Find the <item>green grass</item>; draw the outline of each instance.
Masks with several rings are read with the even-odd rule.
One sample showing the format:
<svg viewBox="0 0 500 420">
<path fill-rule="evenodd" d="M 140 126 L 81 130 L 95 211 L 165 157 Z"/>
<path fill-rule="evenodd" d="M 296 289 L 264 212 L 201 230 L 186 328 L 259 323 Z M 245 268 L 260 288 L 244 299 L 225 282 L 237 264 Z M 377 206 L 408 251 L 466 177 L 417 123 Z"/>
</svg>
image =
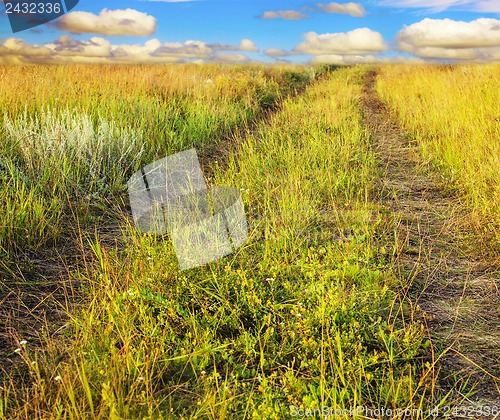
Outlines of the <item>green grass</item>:
<svg viewBox="0 0 500 420">
<path fill-rule="evenodd" d="M 126 179 L 142 166 L 166 155 L 194 147 L 202 152 L 207 146 L 213 147 L 238 127 L 248 125 L 267 109 L 277 106 L 281 98 L 299 91 L 321 71 L 311 69 L 305 71 L 283 68 L 267 69 L 259 67 L 182 66 L 182 71 L 174 66 L 82 66 L 58 66 L 9 67 L 10 79 L 19 79 L 19 88 L 14 92 L 2 78 L 0 85 L 0 104 L 5 111 L 0 122 L 0 193 L 10 211 L 0 213 L 0 252 L 12 261 L 14 251 L 27 247 L 36 248 L 63 239 L 64 225 L 72 225 L 114 203 L 119 205 L 126 198 Z M 21 190 L 14 198 L 14 186 Z"/>
<path fill-rule="evenodd" d="M 249 241 L 232 256 L 180 273 L 169 238 L 138 233 L 124 213 L 120 218 L 120 247 L 111 246 L 91 232 L 80 232 L 85 265 L 70 274 L 83 285 L 84 304 L 70 315 L 62 337 L 47 340 L 42 351 L 25 346 L 18 356 L 24 359 L 30 385 L 20 389 L 7 385 L 0 390 L 0 414 L 10 413 L 14 418 L 198 418 L 221 419 L 244 418 L 283 419 L 296 409 L 367 407 L 418 408 L 431 399 L 432 372 L 424 329 L 399 296 L 404 282 L 393 273 L 391 239 L 396 221 L 376 204 L 377 163 L 368 134 L 362 126 L 360 103 L 363 67 L 334 71 L 297 98 L 286 99 L 278 113 L 235 140 L 231 151 L 221 164 L 206 161 L 212 184 L 241 187 L 249 222 Z M 84 115 L 71 113 L 51 124 L 63 124 L 63 153 L 47 153 L 47 141 L 26 149 L 29 158 L 22 159 L 22 144 L 16 155 L 24 172 L 30 169 L 26 162 L 44 166 L 41 155 L 55 162 L 61 155 L 78 170 L 56 175 L 53 187 L 63 194 L 76 192 L 71 186 L 89 185 L 89 191 L 99 192 L 99 176 L 106 176 L 115 159 L 130 151 L 131 155 L 102 186 L 123 185 L 128 171 L 144 161 L 134 156 L 146 141 L 135 141 L 138 127 L 131 124 L 126 143 L 120 130 L 99 144 L 99 125 L 89 129 L 88 141 L 72 142 L 71 127 L 88 121 Z M 194 100 L 186 128 L 192 135 L 216 131 L 212 118 L 224 126 L 225 114 L 214 117 Z M 6 131 L 13 133 L 30 124 L 42 138 L 51 125 L 11 116 L 6 119 Z M 155 109 L 146 111 L 154 133 L 161 126 Z M 160 148 L 162 153 L 181 149 L 182 142 Z M 69 156 L 91 156 L 95 159 L 80 160 Z M 100 162 L 96 170 L 83 162 Z"/>
</svg>

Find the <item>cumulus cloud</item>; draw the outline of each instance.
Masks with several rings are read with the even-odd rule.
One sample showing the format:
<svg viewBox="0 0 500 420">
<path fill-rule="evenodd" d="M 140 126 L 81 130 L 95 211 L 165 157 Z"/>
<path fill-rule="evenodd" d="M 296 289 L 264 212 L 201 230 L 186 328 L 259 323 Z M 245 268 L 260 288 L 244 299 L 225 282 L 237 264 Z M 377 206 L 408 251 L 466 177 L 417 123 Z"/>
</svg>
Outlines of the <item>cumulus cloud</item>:
<svg viewBox="0 0 500 420">
<path fill-rule="evenodd" d="M 277 11 L 265 11 L 260 17 L 260 18 L 265 19 L 275 19 L 280 18 L 290 20 L 298 20 L 303 19 L 309 17 L 308 15 L 301 12 L 296 11 L 292 10 L 279 10 Z"/>
<path fill-rule="evenodd" d="M 97 15 L 89 12 L 79 11 L 71 12 L 64 15 L 55 21 L 56 27 L 61 30 L 65 30 L 75 34 L 88 33 L 92 33 L 104 35 L 124 35 L 147 36 L 153 34 L 156 30 L 156 18 L 145 13 L 130 8 L 126 9 L 110 10 L 105 8 Z"/>
<path fill-rule="evenodd" d="M 93 37 L 86 41 L 82 41 L 76 40 L 67 35 L 61 35 L 58 40 L 51 44 L 46 44 L 45 46 L 58 56 L 69 56 L 92 57 L 108 57 L 111 52 L 111 45 L 109 41 L 103 38 L 97 37 Z"/>
<path fill-rule="evenodd" d="M 255 46 L 254 42 L 248 39 L 243 39 L 240 43 L 239 45 L 232 45 L 216 43 L 214 44 L 209 44 L 209 47 L 215 50 L 238 51 L 252 52 L 256 52 L 260 50 Z"/>
<path fill-rule="evenodd" d="M 151 39 L 144 43 L 144 45 L 132 45 L 128 44 L 114 45 L 112 48 L 111 53 L 108 59 L 109 62 L 132 63 L 141 63 L 145 64 L 160 63 L 177 63 L 186 61 L 183 54 L 174 54 L 170 55 L 162 54 L 159 55 L 155 54 L 163 45 L 158 39 Z"/>
<path fill-rule="evenodd" d="M 405 28 L 398 33 L 396 39 L 400 46 L 409 45 L 419 47 L 423 46 L 428 47 L 460 48 L 477 47 L 500 46 L 500 20 L 496 19 L 482 18 L 470 22 L 456 21 L 449 19 L 433 19 L 427 18 L 421 21 L 405 27 Z"/>
<path fill-rule="evenodd" d="M 185 42 L 171 43 L 162 43 L 157 39 L 152 39 L 142 44 L 113 44 L 109 41 L 101 37 L 92 37 L 88 40 L 77 40 L 68 35 L 62 35 L 56 41 L 42 45 L 30 45 L 19 39 L 11 38 L 2 43 L 0 39 L 0 63 L 130 63 L 144 63 L 142 64 L 188 62 L 214 62 L 237 63 L 248 62 L 249 58 L 242 54 L 224 53 L 220 50 L 249 51 L 255 51 L 255 46 L 252 41 L 245 39 L 241 41 L 239 45 L 234 46 L 223 44 L 209 44 L 202 41 L 190 40 Z"/>
<path fill-rule="evenodd" d="M 282 57 L 289 56 L 294 54 L 293 52 L 281 49 L 273 48 L 269 48 L 265 50 L 264 49 L 264 54 L 271 57 Z"/>
<path fill-rule="evenodd" d="M 302 54 L 321 55 L 333 54 L 348 55 L 359 55 L 379 53 L 387 49 L 387 46 L 381 34 L 368 28 L 360 28 L 344 33 L 334 33 L 318 34 L 315 32 L 309 32 L 303 35 L 305 41 L 294 48 L 294 51 Z"/>
<path fill-rule="evenodd" d="M 251 40 L 247 39 L 243 39 L 240 43 L 239 50 L 244 51 L 251 52 L 255 52 L 259 51 L 259 50 Z"/>
<path fill-rule="evenodd" d="M 339 3 L 334 2 L 330 3 L 318 3 L 317 7 L 323 11 L 329 13 L 333 13 L 348 14 L 354 17 L 361 17 L 365 16 L 365 9 L 361 4 L 357 3 L 351 2 L 341 4 Z"/>
<path fill-rule="evenodd" d="M 157 57 L 168 56 L 172 56 L 184 58 L 204 58 L 208 57 L 212 54 L 213 50 L 204 42 L 200 41 L 194 41 L 190 40 L 183 43 L 165 43 L 157 49 L 151 54 Z"/>
<path fill-rule="evenodd" d="M 26 44 L 23 40 L 14 38 L 7 38 L 0 47 L 0 63 L 6 63 L 4 64 L 13 63 L 11 64 L 18 63 L 31 62 L 35 63 L 44 62 L 52 53 L 50 49 L 45 46 L 33 45 Z"/>
<path fill-rule="evenodd" d="M 174 56 L 186 58 L 203 58 L 201 59 L 220 57 L 232 57 L 231 55 L 215 54 L 215 51 L 236 51 L 255 52 L 259 50 L 252 41 L 248 39 L 243 39 L 239 45 L 233 45 L 218 43 L 210 44 L 200 41 L 187 41 L 183 43 L 166 43 L 161 45 L 153 54 L 155 56 Z M 234 55 L 233 59 L 239 55 Z"/>
<path fill-rule="evenodd" d="M 179 62 L 183 60 L 179 57 L 167 58 L 159 58 L 152 56 L 153 52 L 161 46 L 161 42 L 155 39 L 147 41 L 145 44 L 140 45 L 120 44 L 114 45 L 104 38 L 98 37 L 93 37 L 85 41 L 75 39 L 67 35 L 62 35 L 56 41 L 43 45 L 52 52 L 43 62 L 52 63 L 142 63 L 146 64 L 151 63 L 162 63 Z M 24 62 L 33 62 L 30 57 L 20 55 L 19 59 Z"/>
<path fill-rule="evenodd" d="M 433 19 L 427 18 L 419 22 L 404 27 L 396 36 L 396 44 L 399 50 L 411 53 L 420 57 L 440 59 L 449 59 L 491 61 L 498 59 L 498 50 L 500 50 L 500 20 L 496 19 L 482 18 L 470 22 L 458 21 L 447 19 Z"/>
</svg>

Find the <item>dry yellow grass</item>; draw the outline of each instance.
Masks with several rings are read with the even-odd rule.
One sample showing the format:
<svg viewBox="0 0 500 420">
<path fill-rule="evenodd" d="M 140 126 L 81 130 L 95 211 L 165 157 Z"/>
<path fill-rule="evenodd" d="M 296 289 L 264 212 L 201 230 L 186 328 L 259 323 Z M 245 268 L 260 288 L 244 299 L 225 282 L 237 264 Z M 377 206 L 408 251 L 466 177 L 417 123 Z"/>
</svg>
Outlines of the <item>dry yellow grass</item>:
<svg viewBox="0 0 500 420">
<path fill-rule="evenodd" d="M 283 81 L 284 74 L 299 70 L 297 66 L 266 67 L 262 66 L 231 66 L 209 65 L 201 66 L 193 64 L 180 65 L 132 65 L 128 66 L 106 65 L 81 65 L 55 66 L 51 65 L 29 66 L 0 66 L 0 107 L 12 117 L 25 108 L 65 104 L 75 102 L 87 109 L 109 103 L 114 103 L 118 100 L 131 100 L 147 96 L 159 96 L 163 98 L 171 98 L 180 97 L 192 99 L 203 99 L 211 103 L 236 99 L 246 96 L 251 99 L 256 89 L 269 90 L 271 84 L 276 84 L 274 91 L 279 92 L 278 83 Z"/>
<path fill-rule="evenodd" d="M 167 154 L 193 147 L 213 146 L 237 127 L 246 125 L 266 110 L 277 105 L 281 98 L 301 89 L 316 76 L 315 70 L 288 66 L 282 67 L 199 65 L 126 66 L 112 65 L 21 66 L 0 66 L 0 198 L 9 212 L 0 212 L 0 250 L 25 248 L 27 238 L 37 246 L 45 244 L 46 208 L 61 210 L 59 206 L 39 205 L 36 213 L 25 199 L 16 199 L 17 190 L 26 192 L 26 197 L 40 203 L 45 201 L 29 192 L 36 188 L 39 194 L 47 194 L 49 200 L 89 202 L 88 198 L 124 192 L 124 180 L 142 165 Z M 18 216 L 22 220 L 29 219 L 40 235 L 25 232 L 25 223 L 16 223 Z M 115 140 L 129 152 L 111 150 Z M 110 164 L 105 171 L 98 170 L 106 160 Z M 20 207 L 22 201 L 30 211 L 22 211 Z M 102 154 L 101 146 L 107 148 L 109 153 Z M 50 216 L 53 221 L 61 218 Z"/>
<path fill-rule="evenodd" d="M 500 223 L 500 100 L 500 65 L 424 66 L 394 65 L 383 67 L 380 72 L 377 84 L 377 89 L 382 98 L 397 114 L 403 126 L 418 143 L 424 158 L 440 168 L 461 191 L 467 202 L 483 220 L 488 217 L 490 224 L 485 228 L 492 232 Z"/>
</svg>

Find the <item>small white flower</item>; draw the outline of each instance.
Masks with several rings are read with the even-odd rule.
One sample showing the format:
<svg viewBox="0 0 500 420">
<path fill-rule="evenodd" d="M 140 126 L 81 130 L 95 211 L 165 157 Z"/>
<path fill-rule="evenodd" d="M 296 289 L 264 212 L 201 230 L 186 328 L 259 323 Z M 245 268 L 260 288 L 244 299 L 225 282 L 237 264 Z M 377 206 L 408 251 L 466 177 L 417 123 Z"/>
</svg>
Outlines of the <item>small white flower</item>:
<svg viewBox="0 0 500 420">
<path fill-rule="evenodd" d="M 57 381 L 61 381 L 62 379 L 63 378 L 59 375 L 58 374 L 55 378 L 54 376 L 54 380 Z"/>
<path fill-rule="evenodd" d="M 202 370 L 201 373 L 201 375 L 205 376 L 206 375 L 206 371 L 204 370 Z"/>
<path fill-rule="evenodd" d="M 271 282 L 275 280 L 274 278 L 269 277 L 265 279 L 267 280 L 265 281 Z"/>
<path fill-rule="evenodd" d="M 134 293 L 130 288 L 129 290 L 128 288 L 127 293 L 129 296 L 133 296 L 134 294 Z"/>
<path fill-rule="evenodd" d="M 27 340 L 21 340 L 20 343 L 21 346 L 26 345 L 28 343 Z"/>
<path fill-rule="evenodd" d="M 299 306 L 303 306 L 303 303 L 301 302 L 298 303 Z"/>
<path fill-rule="evenodd" d="M 20 348 L 16 348 L 14 351 L 14 352 L 19 354 L 20 352 L 21 354 L 22 349 Z"/>
<path fill-rule="evenodd" d="M 142 380 L 143 382 L 145 378 L 141 375 L 141 376 L 138 377 L 137 380 L 142 382 Z"/>
<path fill-rule="evenodd" d="M 283 326 L 286 324 L 284 322 L 280 322 L 279 325 Z"/>
<path fill-rule="evenodd" d="M 302 314 L 301 313 L 297 313 L 296 316 L 298 317 L 302 317 Z"/>
</svg>

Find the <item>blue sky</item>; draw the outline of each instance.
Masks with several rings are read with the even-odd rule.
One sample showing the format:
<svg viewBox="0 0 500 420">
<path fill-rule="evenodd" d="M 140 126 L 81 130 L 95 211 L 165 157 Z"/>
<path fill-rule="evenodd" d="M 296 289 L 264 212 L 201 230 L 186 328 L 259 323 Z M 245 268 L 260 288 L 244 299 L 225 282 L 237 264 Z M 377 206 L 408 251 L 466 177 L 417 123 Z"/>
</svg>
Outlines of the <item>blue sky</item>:
<svg viewBox="0 0 500 420">
<path fill-rule="evenodd" d="M 80 0 L 79 4 L 69 13 L 48 24 L 16 33 L 12 32 L 4 6 L 0 4 L 0 63 L 33 62 L 116 62 L 120 63 L 205 62 L 221 62 L 238 63 L 253 62 L 332 63 L 383 62 L 388 61 L 491 62 L 500 61 L 500 0 L 471 1 L 467 0 L 373 0 L 361 2 L 323 2 L 246 0 L 186 1 L 110 0 L 106 1 Z"/>
</svg>

